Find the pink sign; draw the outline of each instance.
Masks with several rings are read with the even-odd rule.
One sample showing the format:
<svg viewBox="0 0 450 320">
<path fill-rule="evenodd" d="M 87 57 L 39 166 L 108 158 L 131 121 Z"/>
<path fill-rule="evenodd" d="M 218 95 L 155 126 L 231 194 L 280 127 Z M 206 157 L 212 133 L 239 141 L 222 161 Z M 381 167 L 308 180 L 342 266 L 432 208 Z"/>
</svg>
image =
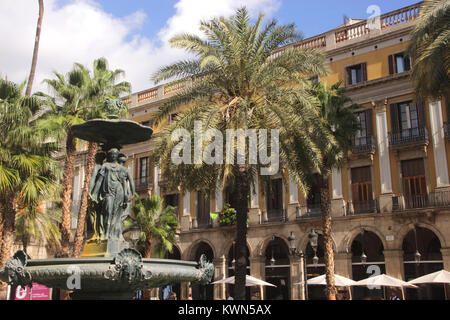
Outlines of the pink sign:
<svg viewBox="0 0 450 320">
<path fill-rule="evenodd" d="M 30 290 L 28 286 L 24 288 L 23 288 L 19 286 L 15 288 L 11 288 L 14 290 L 11 294 L 12 296 L 12 300 L 50 300 L 50 289 L 45 286 L 41 285 L 37 283 L 33 283 L 32 289 Z"/>
</svg>

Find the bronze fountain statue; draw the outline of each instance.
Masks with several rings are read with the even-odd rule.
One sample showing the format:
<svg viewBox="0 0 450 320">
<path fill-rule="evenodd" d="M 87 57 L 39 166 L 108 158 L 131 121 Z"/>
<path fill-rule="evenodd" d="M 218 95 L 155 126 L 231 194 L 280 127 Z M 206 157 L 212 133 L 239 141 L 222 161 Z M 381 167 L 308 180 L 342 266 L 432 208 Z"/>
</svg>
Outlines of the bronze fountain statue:
<svg viewBox="0 0 450 320">
<path fill-rule="evenodd" d="M 87 241 L 82 258 L 70 258 L 31 260 L 24 251 L 18 251 L 7 263 L 4 269 L 0 271 L 0 280 L 12 285 L 29 286 L 34 282 L 50 287 L 74 291 L 73 299 L 131 299 L 135 291 L 159 287 L 178 282 L 207 283 L 211 281 L 214 270 L 213 264 L 207 261 L 205 256 L 201 257 L 199 262 L 161 259 L 144 259 L 139 252 L 129 247 L 122 235 L 126 210 L 134 198 L 135 188 L 133 179 L 129 171 L 124 165 L 127 159 L 120 151 L 123 145 L 147 141 L 152 137 L 152 130 L 133 121 L 117 119 L 124 106 L 123 101 L 107 99 L 103 108 L 111 115 L 109 119 L 94 119 L 71 127 L 75 137 L 88 141 L 99 143 L 102 149 L 96 156 L 96 162 L 89 185 L 89 195 L 92 202 L 88 218 L 93 230 L 93 237 Z M 78 286 L 72 286 L 70 280 L 79 276 Z M 93 247 L 99 250 L 94 254 L 85 254 Z"/>
</svg>

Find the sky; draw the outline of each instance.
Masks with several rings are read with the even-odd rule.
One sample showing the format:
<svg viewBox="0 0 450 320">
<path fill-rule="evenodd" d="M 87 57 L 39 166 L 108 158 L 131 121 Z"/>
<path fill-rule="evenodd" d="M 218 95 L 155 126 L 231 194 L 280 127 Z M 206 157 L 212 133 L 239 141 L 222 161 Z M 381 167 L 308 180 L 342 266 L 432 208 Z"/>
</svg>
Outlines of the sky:
<svg viewBox="0 0 450 320">
<path fill-rule="evenodd" d="M 154 86 L 150 79 L 151 75 L 161 67 L 187 57 L 184 51 L 170 47 L 168 41 L 173 35 L 186 32 L 199 34 L 198 25 L 201 20 L 221 16 L 230 16 L 238 7 L 247 6 L 253 18 L 262 12 L 269 19 L 275 18 L 279 24 L 295 23 L 298 30 L 308 37 L 330 30 L 343 23 L 344 15 L 356 19 L 366 19 L 374 13 L 366 11 L 370 5 L 377 5 L 383 14 L 419 2 L 419 0 L 245 0 L 96 0 L 44 0 L 45 7 L 37 69 L 33 90 L 48 92 L 48 88 L 42 83 L 43 79 L 53 79 L 55 71 L 64 74 L 71 70 L 75 62 L 80 63 L 91 69 L 94 60 L 100 57 L 108 58 L 110 69 L 121 69 L 125 71 L 125 80 L 131 82 L 133 92 L 145 90 Z M 0 76 L 15 82 L 22 82 L 27 79 L 31 64 L 38 13 L 38 0 L 0 0 L 0 38 L 2 42 L 0 49 Z"/>
</svg>

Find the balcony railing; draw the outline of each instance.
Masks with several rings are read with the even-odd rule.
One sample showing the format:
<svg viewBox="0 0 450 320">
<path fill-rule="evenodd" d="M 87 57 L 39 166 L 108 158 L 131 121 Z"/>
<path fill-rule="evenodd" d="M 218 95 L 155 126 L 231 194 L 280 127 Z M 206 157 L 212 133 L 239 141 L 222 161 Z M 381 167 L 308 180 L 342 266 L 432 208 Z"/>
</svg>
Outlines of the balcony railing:
<svg viewBox="0 0 450 320">
<path fill-rule="evenodd" d="M 365 201 L 349 201 L 347 204 L 347 215 L 368 214 L 375 213 L 379 213 L 379 209 L 378 204 L 376 200 L 369 200 Z"/>
<path fill-rule="evenodd" d="M 287 217 L 287 213 L 286 209 L 279 209 L 275 210 L 263 211 L 263 217 L 262 221 L 263 223 L 280 222 L 285 222 L 288 220 Z"/>
<path fill-rule="evenodd" d="M 364 40 L 364 36 L 374 33 L 371 29 L 369 20 L 365 20 L 350 25 L 346 25 L 336 29 L 331 30 L 325 33 L 308 38 L 288 46 L 275 50 L 269 59 L 269 61 L 277 57 L 282 51 L 300 48 L 315 48 L 327 51 L 333 50 L 347 45 L 349 41 L 360 38 Z M 190 80 L 181 80 L 155 87 L 148 90 L 133 94 L 132 96 L 124 98 L 131 109 L 144 103 L 148 103 L 164 99 L 178 92 L 195 84 Z M 381 35 L 389 33 L 391 28 L 403 25 L 406 27 L 413 24 L 419 15 L 420 9 L 423 3 L 421 2 L 416 4 L 387 13 L 380 16 L 380 27 L 377 31 L 376 35 Z"/>
<path fill-rule="evenodd" d="M 375 141 L 373 136 L 368 136 L 364 137 L 356 137 L 354 138 L 353 147 L 353 153 L 358 153 L 373 152 L 376 150 Z"/>
<path fill-rule="evenodd" d="M 144 191 L 152 188 L 153 186 L 153 177 L 149 176 L 147 177 L 140 177 L 136 179 L 135 180 L 135 185 L 136 191 Z"/>
<path fill-rule="evenodd" d="M 212 221 L 210 217 L 204 217 L 206 218 L 198 219 L 194 218 L 192 222 L 192 229 L 208 229 L 212 228 Z"/>
<path fill-rule="evenodd" d="M 401 146 L 407 144 L 417 143 L 428 142 L 428 132 L 426 127 L 419 127 L 417 128 L 404 129 L 399 132 L 394 132 L 389 134 L 389 141 L 390 147 Z"/>
<path fill-rule="evenodd" d="M 297 207 L 296 218 L 298 220 L 300 219 L 317 218 L 322 216 L 322 212 L 321 205 L 320 203 L 318 204 L 308 204 L 307 206 Z"/>
<path fill-rule="evenodd" d="M 439 191 L 428 194 L 418 195 L 401 195 L 393 197 L 393 211 L 399 211 L 415 209 L 438 208 L 445 208 L 450 206 L 450 191 Z"/>
</svg>

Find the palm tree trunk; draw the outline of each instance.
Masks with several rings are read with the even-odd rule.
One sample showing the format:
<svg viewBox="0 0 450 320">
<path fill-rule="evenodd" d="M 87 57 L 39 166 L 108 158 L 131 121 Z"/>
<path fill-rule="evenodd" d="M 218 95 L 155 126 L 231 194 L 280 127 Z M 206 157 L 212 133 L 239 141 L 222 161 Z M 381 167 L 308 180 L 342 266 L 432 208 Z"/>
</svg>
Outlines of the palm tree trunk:
<svg viewBox="0 0 450 320">
<path fill-rule="evenodd" d="M 323 184 L 320 190 L 321 204 L 324 244 L 324 258 L 325 262 L 326 284 L 326 296 L 328 300 L 336 300 L 336 295 L 337 293 L 335 285 L 334 270 L 334 256 L 331 233 L 332 232 L 331 215 L 329 206 L 330 200 L 329 190 L 327 181 L 328 180 L 324 179 L 324 186 Z"/>
<path fill-rule="evenodd" d="M 81 251 L 84 239 L 86 222 L 86 218 L 88 202 L 88 194 L 89 184 L 95 163 L 95 156 L 98 148 L 98 144 L 90 142 L 88 149 L 88 159 L 86 168 L 82 193 L 80 210 L 78 215 L 77 228 L 75 236 L 73 252 L 73 257 L 78 257 L 81 255 Z"/>
<path fill-rule="evenodd" d="M 27 96 L 31 96 L 31 92 L 36 70 L 37 61 L 39 46 L 42 23 L 44 12 L 44 5 L 43 0 L 38 0 L 39 4 L 39 16 L 37 24 L 35 42 L 31 69 L 29 78 L 27 86 L 26 93 Z"/>
<path fill-rule="evenodd" d="M 4 209 L 3 214 L 4 221 L 3 222 L 3 226 L 2 239 L 0 253 L 0 270 L 4 268 L 6 263 L 11 257 L 11 249 L 13 244 L 15 231 L 15 218 L 16 214 L 14 197 L 8 197 L 5 202 L 3 206 Z"/>
<path fill-rule="evenodd" d="M 152 237 L 149 233 L 148 235 L 147 233 L 144 248 L 144 258 L 151 258 L 152 242 Z"/>
<path fill-rule="evenodd" d="M 248 182 L 248 173 L 245 169 L 241 169 L 235 180 L 235 186 L 237 210 L 236 225 L 236 244 L 235 248 L 236 252 L 235 277 L 235 287 L 234 295 L 236 300 L 245 300 L 246 296 L 246 289 L 245 285 L 246 281 L 247 265 L 247 228 L 248 206 L 249 183 Z"/>
<path fill-rule="evenodd" d="M 75 139 L 70 129 L 69 129 L 66 142 L 66 160 L 64 166 L 63 184 L 62 201 L 62 210 L 61 233 L 61 257 L 69 257 L 70 253 L 70 235 L 71 205 L 72 203 L 71 198 L 73 186 L 74 167 L 76 148 Z"/>
</svg>

